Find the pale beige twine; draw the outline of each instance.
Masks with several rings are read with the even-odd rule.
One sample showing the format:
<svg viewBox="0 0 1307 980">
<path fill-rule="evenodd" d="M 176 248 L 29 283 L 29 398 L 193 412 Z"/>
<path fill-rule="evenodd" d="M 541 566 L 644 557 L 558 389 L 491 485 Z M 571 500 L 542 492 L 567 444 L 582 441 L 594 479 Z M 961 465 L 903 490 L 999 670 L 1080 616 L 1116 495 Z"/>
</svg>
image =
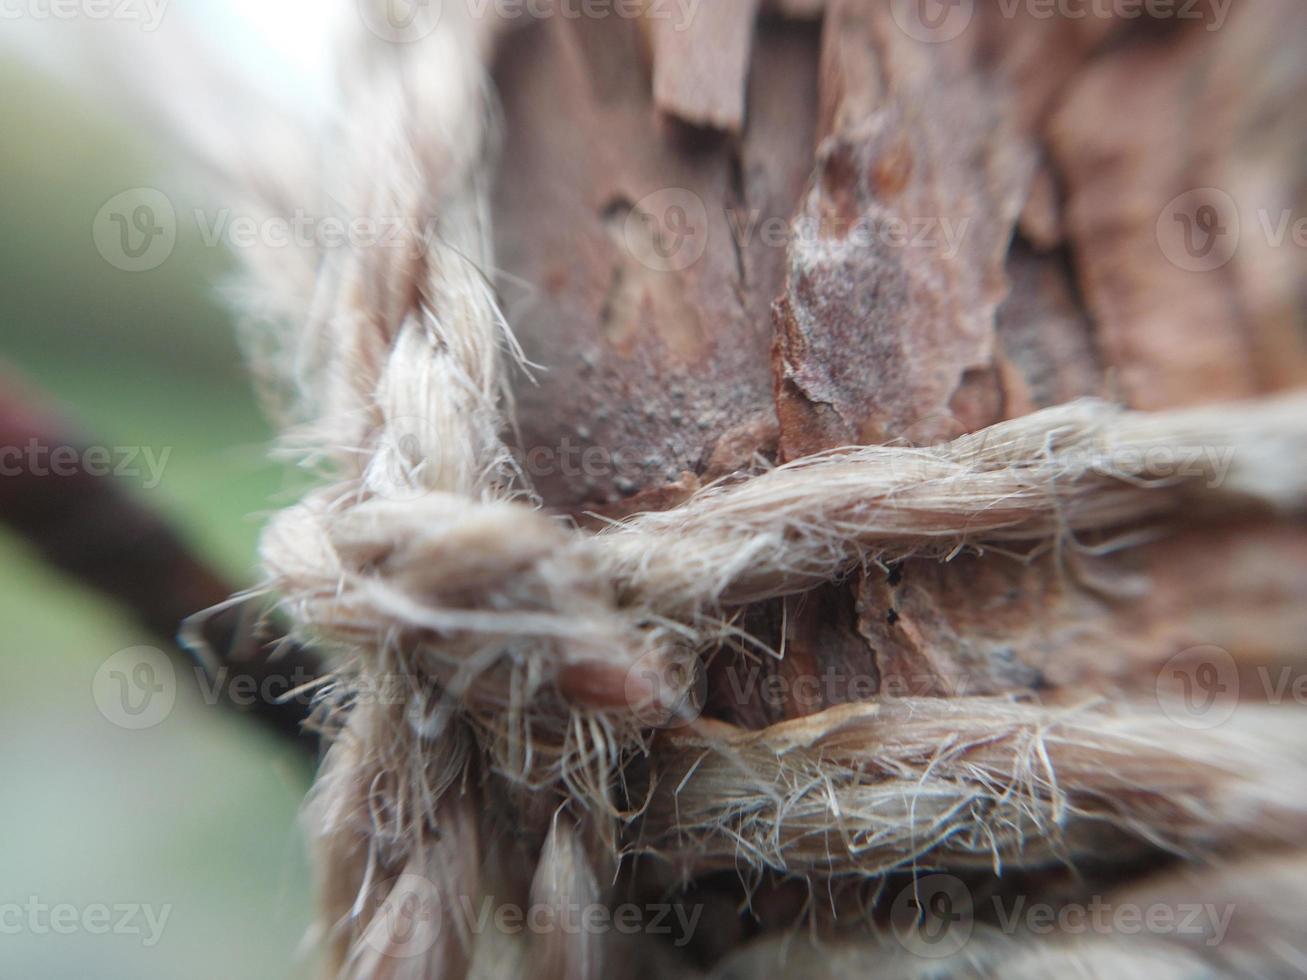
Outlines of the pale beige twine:
<svg viewBox="0 0 1307 980">
<path fill-rule="evenodd" d="M 517 957 L 539 976 L 600 976 L 599 936 L 536 937 L 532 953 L 485 950 L 458 910 L 484 893 L 490 846 L 476 786 L 490 775 L 512 793 L 536 787 L 554 810 L 529 890 L 534 901 L 558 904 L 600 898 L 620 850 L 666 854 L 687 875 L 724 866 L 872 875 L 919 861 L 1016 864 L 1124 837 L 1182 851 L 1303 824 L 1307 809 L 1301 722 L 1288 713 L 1192 737 L 1148 706 L 1046 705 L 986 699 L 880 702 L 841 708 L 756 734 L 705 721 L 654 738 L 655 722 L 677 721 L 700 657 L 730 629 L 733 606 L 810 589 L 862 564 L 924 553 L 945 558 L 968 546 L 1074 546 L 1076 536 L 1148 522 L 1179 512 L 1301 509 L 1307 502 L 1307 396 L 1148 415 L 1087 401 L 1042 411 L 936 447 L 878 446 L 846 449 L 715 485 L 667 512 L 639 515 L 592 534 L 536 507 L 503 439 L 513 419 L 506 368 L 519 354 L 495 303 L 487 195 L 494 160 L 483 29 L 449 2 L 437 30 L 413 45 L 364 41 L 345 82 L 340 127 L 321 147 L 322 185 L 303 189 L 309 209 L 331 200 L 346 214 L 406 227 L 405 248 L 355 246 L 312 256 L 281 283 L 303 293 L 250 303 L 254 311 L 274 311 L 281 387 L 294 393 L 295 441 L 332 479 L 271 522 L 261 544 L 272 587 L 300 630 L 331 651 L 336 674 L 327 691 L 341 725 L 315 790 L 309 821 L 319 843 L 333 968 L 348 977 L 454 976 L 486 970 L 485 956 Z M 415 887 L 431 908 L 425 944 L 394 935 L 388 916 Z M 275 195 L 250 198 L 271 212 L 285 207 L 293 183 L 267 176 Z M 640 816 L 621 812 L 620 779 L 628 795 L 649 801 Z M 268 256 L 257 254 L 251 283 L 269 285 Z"/>
</svg>

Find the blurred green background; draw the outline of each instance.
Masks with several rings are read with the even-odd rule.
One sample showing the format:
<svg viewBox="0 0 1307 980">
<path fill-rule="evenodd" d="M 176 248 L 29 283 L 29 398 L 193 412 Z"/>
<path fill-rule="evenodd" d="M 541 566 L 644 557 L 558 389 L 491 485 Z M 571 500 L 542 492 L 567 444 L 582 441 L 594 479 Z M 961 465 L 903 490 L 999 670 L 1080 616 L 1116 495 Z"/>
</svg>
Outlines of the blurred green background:
<svg viewBox="0 0 1307 980">
<path fill-rule="evenodd" d="M 185 684 L 168 719 L 144 731 L 123 731 L 101 716 L 92 697 L 92 679 L 103 660 L 124 647 L 161 642 L 93 594 L 47 569 L 13 537 L 0 537 L 0 621 L 6 625 L 0 659 L 0 794 L 0 903 L 139 904 L 171 908 L 157 945 L 147 948 L 141 935 L 0 932 L 0 979 L 91 978 L 106 980 L 307 976 L 312 965 L 303 953 L 311 906 L 305 848 L 297 814 L 310 775 L 304 758 L 253 723 L 205 703 Z M 234 339 L 233 320 L 216 291 L 232 260 L 219 249 L 204 246 L 193 223 L 181 222 L 176 250 L 160 268 L 132 275 L 111 267 L 95 249 L 90 228 L 100 205 L 123 189 L 155 184 L 161 166 L 130 131 L 33 69 L 13 59 L 0 63 L 0 187 L 0 356 L 56 398 L 94 444 L 172 447 L 159 487 L 136 490 L 145 504 L 166 514 L 198 551 L 240 586 L 256 581 L 255 546 L 262 515 L 291 499 L 279 468 L 266 461 L 271 434 L 255 404 Z"/>
</svg>

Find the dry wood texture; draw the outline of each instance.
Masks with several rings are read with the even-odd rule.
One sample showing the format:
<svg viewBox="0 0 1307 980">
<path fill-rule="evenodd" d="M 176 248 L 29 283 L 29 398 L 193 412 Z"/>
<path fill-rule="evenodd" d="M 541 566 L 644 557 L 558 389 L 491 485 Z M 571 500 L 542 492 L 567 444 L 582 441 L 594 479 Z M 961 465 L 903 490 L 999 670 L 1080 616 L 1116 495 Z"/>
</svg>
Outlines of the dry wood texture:
<svg viewBox="0 0 1307 980">
<path fill-rule="evenodd" d="M 519 445 L 544 504 L 586 520 L 672 506 L 714 479 L 850 444 L 927 445 L 1089 394 L 1152 410 L 1268 394 L 1307 382 L 1305 251 L 1271 232 L 1304 213 L 1307 9 L 1292 0 L 1190 7 L 1190 14 L 1040 11 L 1032 4 L 933 4 L 894 3 L 715 4 L 684 32 L 665 20 L 548 20 L 504 32 L 493 69 L 504 112 L 505 152 L 495 191 L 495 245 L 506 312 L 531 360 L 547 369 L 516 387 Z M 1307 541 L 1301 525 L 1262 511 L 1220 526 L 1181 517 L 1143 528 L 1145 543 L 1122 549 L 1132 529 L 1040 555 L 964 554 L 946 562 L 917 557 L 741 611 L 738 626 L 783 657 L 758 656 L 756 643 L 726 643 L 707 661 L 705 715 L 749 731 L 865 699 L 1152 694 L 1160 666 L 1180 651 L 1209 644 L 1226 650 L 1246 679 L 1260 667 L 1301 663 L 1307 626 Z M 726 839 L 686 850 L 679 874 L 705 874 L 757 844 L 750 865 L 794 869 L 804 845 L 753 841 L 734 823 Z M 674 838 L 694 821 L 655 788 L 650 835 Z M 1114 968 L 1107 946 L 1051 953 L 1096 972 Z M 787 975 L 763 955 L 720 976 Z M 779 893 L 755 879 L 754 929 Z M 889 952 L 864 950 L 858 963 L 891 969 Z M 661 777 L 683 792 L 692 758 Z M 805 961 L 794 975 L 855 975 Z M 796 919 L 808 891 L 787 898 Z M 729 753 L 713 763 L 741 776 Z"/>
<path fill-rule="evenodd" d="M 1307 629 L 1307 395 L 1304 277 L 1307 8 L 1297 1 L 1057 4 L 1022 0 L 771 0 L 529 5 L 530 15 L 447 0 L 440 19 L 407 38 L 357 36 L 339 126 L 306 156 L 330 162 L 302 194 L 363 216 L 401 218 L 407 247 L 296 255 L 298 268 L 247 255 L 279 321 L 265 368 L 300 398 L 301 438 L 328 481 L 276 516 L 263 537 L 268 578 L 302 635 L 324 642 L 343 699 L 311 808 L 333 964 L 344 977 L 773 976 L 1068 974 L 1280 975 L 1305 962 L 1303 907 L 1273 861 L 1300 867 L 1307 813 L 1301 685 Z M 1046 903 L 1052 911 L 1168 893 L 1238 904 L 1238 926 L 1211 944 L 1004 928 L 1013 901 Z M 530 906 L 552 921 L 583 905 L 607 915 L 634 900 L 637 928 L 487 928 L 477 909 Z M 939 875 L 970 904 L 967 935 L 952 950 L 920 945 L 957 932 L 939 910 Z M 282 214 L 299 191 L 283 173 L 246 188 L 256 207 Z M 659 932 L 650 912 L 662 906 L 679 924 Z"/>
<path fill-rule="evenodd" d="M 666 505 L 759 455 L 776 462 L 855 442 L 929 443 L 1084 395 L 1106 395 L 1149 409 L 1260 394 L 1307 381 L 1302 249 L 1269 246 L 1256 223 L 1302 212 L 1304 69 L 1289 40 L 1307 37 L 1302 5 L 1272 0 L 1189 18 L 1035 16 L 1025 5 L 978 4 L 959 35 L 935 44 L 908 4 L 831 3 L 796 20 L 770 9 L 759 17 L 744 79 L 736 60 L 753 4 L 730 4 L 686 32 L 654 20 L 652 64 L 639 25 L 617 20 L 536 23 L 507 35 L 496 58 L 496 80 L 505 109 L 506 151 L 496 198 L 497 251 L 508 312 L 531 359 L 548 369 L 518 391 L 522 451 L 573 446 L 596 466 L 544 467 L 535 484 L 549 506 L 613 514 Z M 1094 560 L 1098 579 L 1134 578 L 1139 596 L 1090 588 L 1050 559 L 1030 567 L 1002 558 L 904 566 L 892 588 L 878 572 L 771 615 L 770 641 L 792 638 L 790 664 L 809 647 L 844 651 L 880 671 L 906 655 L 953 661 L 959 645 L 1005 650 L 1001 663 L 975 652 L 963 660 L 982 688 L 1001 675 L 1018 689 L 1050 669 L 1068 679 L 1087 636 L 1162 659 L 1213 629 L 1236 648 L 1280 635 L 1284 657 L 1299 653 L 1290 632 L 1249 625 L 1243 638 L 1232 635 L 1246 578 L 1238 555 L 1277 550 L 1274 608 L 1287 614 L 1307 570 L 1304 542 L 1271 526 L 1223 534 L 1183 531 L 1140 552 Z M 1174 199 L 1212 185 L 1236 200 L 1244 232 L 1221 269 L 1187 270 Z M 646 233 L 679 250 L 660 268 L 632 240 Z M 697 97 L 669 95 L 674 73 Z M 736 96 L 747 91 L 746 112 L 738 122 Z"/>
</svg>

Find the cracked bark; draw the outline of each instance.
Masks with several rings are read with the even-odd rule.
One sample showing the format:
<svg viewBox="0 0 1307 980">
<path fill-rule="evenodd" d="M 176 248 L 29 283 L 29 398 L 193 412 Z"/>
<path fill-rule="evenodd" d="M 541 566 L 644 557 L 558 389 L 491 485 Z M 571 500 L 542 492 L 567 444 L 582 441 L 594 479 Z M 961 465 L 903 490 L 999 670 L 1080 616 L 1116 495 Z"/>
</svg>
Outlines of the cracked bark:
<svg viewBox="0 0 1307 980">
<path fill-rule="evenodd" d="M 507 315 L 543 374 L 518 388 L 522 450 L 597 449 L 594 468 L 550 466 L 532 474 L 545 503 L 566 512 L 613 515 L 670 505 L 707 481 L 765 459 L 786 460 L 843 444 L 897 440 L 922 444 L 1084 395 L 1119 397 L 1148 408 L 1257 392 L 1307 380 L 1300 255 L 1243 247 L 1228 268 L 1196 276 L 1169 261 L 1153 227 L 1169 200 L 1195 182 L 1224 180 L 1248 199 L 1300 206 L 1304 67 L 1286 54 L 1283 33 L 1307 34 L 1307 14 L 1288 0 L 1278 0 L 1278 31 L 1240 9 L 1222 31 L 1146 18 L 1044 18 L 978 8 L 974 27 L 949 44 L 920 44 L 896 26 L 889 6 L 839 2 L 804 7 L 743 4 L 714 13 L 710 29 L 670 39 L 621 21 L 541 22 L 506 38 L 495 71 L 505 107 L 506 151 L 495 204 Z M 819 657 L 878 678 L 916 664 L 945 687 L 961 670 L 987 690 L 1035 688 L 1049 675 L 1045 659 L 1073 658 L 1069 636 L 1087 632 L 1118 651 L 1122 672 L 1198 636 L 1190 609 L 1120 596 L 1105 599 L 1048 556 L 1026 568 L 964 559 L 912 574 L 911 601 L 895 603 L 876 568 L 797 603 L 750 611 L 750 629 L 788 659 L 765 669 L 794 675 Z M 1230 536 L 1207 559 L 1180 528 L 1170 543 L 1101 561 L 1098 575 L 1144 574 L 1155 595 L 1179 590 L 1183 575 L 1212 576 L 1242 546 Z M 652 268 L 640 249 L 667 244 L 667 216 L 683 204 L 698 205 L 694 260 L 672 270 Z M 738 698 L 725 714 L 761 725 L 826 703 L 762 705 Z M 1237 68 L 1261 58 L 1277 66 L 1255 85 L 1230 85 Z M 756 17 L 753 39 L 714 61 L 712 51 Z M 1307 564 L 1303 542 L 1290 535 L 1277 550 L 1289 568 Z M 1036 636 L 1004 616 L 1005 603 L 1044 627 Z M 1244 622 L 1214 588 L 1211 598 L 1231 622 Z M 1246 539 L 1270 543 L 1267 526 L 1253 526 Z M 1230 642 L 1253 643 L 1251 624 Z M 973 637 L 993 635 L 986 655 Z"/>
<path fill-rule="evenodd" d="M 539 22 L 504 39 L 494 72 L 505 106 L 506 148 L 496 196 L 496 234 L 508 317 L 532 360 L 545 366 L 538 383 L 517 385 L 521 449 L 597 449 L 594 469 L 528 468 L 546 505 L 572 515 L 665 508 L 717 477 L 855 442 L 928 443 L 1089 394 L 1154 409 L 1307 384 L 1307 312 L 1303 252 L 1246 235 L 1228 265 L 1209 274 L 1186 271 L 1169 254 L 1156 228 L 1170 201 L 1196 185 L 1223 186 L 1246 207 L 1306 214 L 1307 69 L 1287 38 L 1307 39 L 1307 10 L 1290 0 L 1271 0 L 1272 16 L 1234 8 L 1224 29 L 1150 18 L 1001 16 L 998 7 L 976 5 L 974 25 L 948 44 L 920 44 L 894 23 L 890 4 L 787 1 L 719 11 L 714 30 L 647 45 L 638 28 L 617 22 Z M 1183 648 L 1212 643 L 1230 651 L 1242 671 L 1291 661 L 1307 628 L 1307 538 L 1301 526 L 1261 513 L 1221 529 L 1172 522 L 1145 544 L 1113 553 L 1100 538 L 1021 558 L 990 553 L 866 569 L 800 597 L 740 610 L 738 624 L 760 644 L 727 644 L 709 656 L 706 714 L 754 729 L 869 696 L 1148 691 L 1162 662 Z M 698 204 L 696 257 L 675 269 L 654 268 L 675 208 Z M 712 61 L 713 38 L 755 19 L 753 40 Z M 925 222 L 934 239 L 911 240 Z"/>
</svg>

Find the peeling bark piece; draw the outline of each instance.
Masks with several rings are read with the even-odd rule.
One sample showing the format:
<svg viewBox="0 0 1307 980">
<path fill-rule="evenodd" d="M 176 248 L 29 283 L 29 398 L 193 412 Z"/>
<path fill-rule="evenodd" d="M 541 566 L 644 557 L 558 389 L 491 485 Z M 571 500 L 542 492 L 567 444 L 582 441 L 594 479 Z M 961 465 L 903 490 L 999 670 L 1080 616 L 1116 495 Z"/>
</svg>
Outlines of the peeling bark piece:
<svg viewBox="0 0 1307 980">
<path fill-rule="evenodd" d="M 786 292 L 776 309 L 775 379 L 783 458 L 789 459 L 837 444 L 880 442 L 905 435 L 926 440 L 991 423 L 997 398 L 964 397 L 957 420 L 951 402 L 968 373 L 992 368 L 995 311 L 1006 290 L 1003 259 L 1026 192 L 1032 161 L 1028 146 L 1010 124 L 1002 93 L 975 64 L 975 51 L 965 42 L 932 45 L 916 42 L 895 28 L 886 9 L 844 2 L 828 12 L 823 54 L 823 125 L 831 130 L 818 148 L 816 175 L 797 219 Z"/>
<path fill-rule="evenodd" d="M 657 108 L 693 125 L 708 126 L 738 134 L 743 128 L 746 82 L 750 49 L 758 0 L 717 0 L 713 3 L 697 5 L 686 22 L 668 16 L 667 11 L 656 6 L 649 7 L 645 17 L 652 35 L 654 100 Z"/>
<path fill-rule="evenodd" d="M 1069 255 L 1063 249 L 1049 254 L 1037 254 L 1018 239 L 1013 245 L 1006 264 L 1011 290 L 997 312 L 999 362 L 1003 378 L 1005 416 L 1012 419 L 1044 407 L 1062 404 L 1081 397 L 1106 395 L 1105 384 L 1091 324 L 1074 289 Z"/>
<path fill-rule="evenodd" d="M 1214 646 L 1228 652 L 1240 673 L 1240 686 L 1250 700 L 1271 698 L 1261 672 L 1289 667 L 1281 676 L 1295 678 L 1307 671 L 1300 640 L 1307 632 L 1307 529 L 1253 521 L 1230 526 L 1184 529 L 1167 538 L 1099 559 L 1051 553 L 1027 562 L 1000 553 L 964 554 L 949 562 L 911 558 L 886 569 L 868 568 L 857 582 L 829 585 L 801 597 L 752 608 L 739 626 L 784 655 L 779 661 L 748 646 L 718 652 L 709 667 L 705 716 L 753 731 L 838 706 L 878 698 L 995 696 L 1057 690 L 1154 697 L 1162 665 L 1185 649 Z"/>
<path fill-rule="evenodd" d="M 1241 8 L 1212 64 L 1206 87 L 1205 125 L 1197 127 L 1222 152 L 1214 184 L 1227 190 L 1242 214 L 1240 240 L 1229 267 L 1230 289 L 1236 298 L 1241 324 L 1249 341 L 1254 368 L 1263 389 L 1279 389 L 1307 383 L 1307 242 L 1302 237 L 1302 222 L 1307 216 L 1307 163 L 1307 61 L 1300 55 L 1307 44 L 1307 7 L 1291 0 L 1278 0 L 1255 11 Z M 1222 134 L 1233 132 L 1234 136 L 1221 143 Z"/>
<path fill-rule="evenodd" d="M 1120 31 L 1124 21 L 1105 18 L 1036 17 L 1029 7 L 1020 7 L 1014 17 L 1005 17 L 998 7 L 987 7 L 979 24 L 983 32 L 982 47 L 985 59 L 1010 92 L 1010 109 L 1017 115 L 1019 131 L 1033 137 L 1042 133 L 1048 115 L 1060 102 L 1069 85 L 1101 45 Z M 1042 153 L 1030 181 L 1029 193 L 1021 213 L 1021 233 L 1041 251 L 1053 250 L 1063 239 L 1063 208 L 1055 170 L 1046 153 Z"/>
<path fill-rule="evenodd" d="M 960 697 L 1036 689 L 1043 685 L 1033 648 L 1046 643 L 1059 650 L 1078 641 L 1073 635 L 1069 645 L 1062 635 L 1065 629 L 1078 630 L 1093 619 L 1092 613 L 1061 617 L 1061 589 L 1047 562 L 1035 568 L 1000 556 L 962 556 L 947 564 L 928 560 L 908 560 L 895 567 L 891 576 L 868 576 L 858 597 L 860 629 L 876 660 L 881 678 L 880 697 Z"/>
<path fill-rule="evenodd" d="M 1307 531 L 1262 522 L 1215 529 L 1187 530 L 1172 537 L 1093 561 L 1069 562 L 1065 556 L 1047 555 L 1029 564 L 997 554 L 961 556 L 950 563 L 910 558 L 889 578 L 869 574 L 858 596 L 859 628 L 875 654 L 881 696 L 973 696 L 1024 692 L 1050 687 L 1090 692 L 1130 685 L 1148 694 L 1163 662 L 1186 648 L 1211 645 L 1227 650 L 1235 660 L 1253 666 L 1301 660 L 1301 637 L 1307 630 Z"/>
<path fill-rule="evenodd" d="M 1028 195 L 1020 216 L 1019 224 L 1022 234 L 1033 246 L 1042 251 L 1049 251 L 1061 244 L 1063 239 L 1061 205 L 1056 180 L 1047 161 L 1041 161 L 1032 178 Z"/>
<path fill-rule="evenodd" d="M 753 46 L 749 118 L 738 142 L 657 116 L 647 76 L 635 69 L 641 58 L 640 27 L 617 18 L 568 20 L 558 18 L 532 24 L 503 38 L 495 72 L 505 114 L 505 146 L 495 192 L 496 251 L 505 311 L 530 360 L 544 368 L 515 386 L 523 466 L 546 504 L 564 511 L 614 513 L 669 504 L 700 483 L 774 453 L 776 427 L 770 376 L 770 303 L 783 289 L 784 248 L 761 233 L 773 222 L 785 227 L 810 170 L 818 36 L 809 26 L 793 23 L 760 25 Z"/>
<path fill-rule="evenodd" d="M 812 106 L 818 95 L 818 56 L 822 35 L 817 25 L 763 21 L 759 24 L 755 46 L 758 68 L 750 75 L 750 117 L 742 139 L 736 190 L 731 210 L 746 316 L 763 329 L 769 340 L 766 361 L 770 378 L 770 340 L 772 333 L 772 304 L 783 292 L 787 268 L 787 250 L 790 240 L 790 221 L 812 173 L 816 137 Z M 778 437 L 774 408 L 765 415 L 770 428 L 764 441 L 773 451 Z"/>
<path fill-rule="evenodd" d="M 1115 15 L 1105 7 L 1100 13 L 1097 8 L 1087 16 L 1076 17 L 1037 11 L 1035 5 L 1021 4 L 1010 14 L 997 4 L 988 4 L 975 11 L 977 28 L 981 33 L 980 43 L 986 61 L 1006 83 L 1022 132 L 1033 133 L 1041 129 L 1048 113 L 1060 103 L 1067 86 L 1083 69 L 1095 52 L 1127 30 L 1139 28 L 1139 21 Z"/>
<path fill-rule="evenodd" d="M 1307 10 L 1297 3 L 1235 8 L 1221 31 L 1190 25 L 1104 54 L 1077 79 L 1049 127 L 1052 151 L 1067 185 L 1066 223 L 1087 304 L 1096 323 L 1103 355 L 1133 407 L 1159 408 L 1249 395 L 1307 379 L 1307 351 L 1300 283 L 1305 266 L 1301 250 L 1269 262 L 1257 216 L 1301 207 L 1304 112 L 1301 97 L 1307 73 L 1285 35 L 1307 38 Z"/>
</svg>

